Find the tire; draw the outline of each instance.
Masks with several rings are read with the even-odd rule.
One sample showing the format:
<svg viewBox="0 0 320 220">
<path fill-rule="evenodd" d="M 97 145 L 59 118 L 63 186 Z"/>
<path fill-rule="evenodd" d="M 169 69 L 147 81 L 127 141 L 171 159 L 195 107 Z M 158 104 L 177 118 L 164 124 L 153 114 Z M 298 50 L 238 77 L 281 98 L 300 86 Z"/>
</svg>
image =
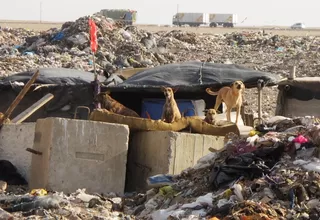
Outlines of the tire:
<svg viewBox="0 0 320 220">
<path fill-rule="evenodd" d="M 213 22 L 214 23 L 210 23 L 210 27 L 217 27 L 217 24 Z"/>
</svg>

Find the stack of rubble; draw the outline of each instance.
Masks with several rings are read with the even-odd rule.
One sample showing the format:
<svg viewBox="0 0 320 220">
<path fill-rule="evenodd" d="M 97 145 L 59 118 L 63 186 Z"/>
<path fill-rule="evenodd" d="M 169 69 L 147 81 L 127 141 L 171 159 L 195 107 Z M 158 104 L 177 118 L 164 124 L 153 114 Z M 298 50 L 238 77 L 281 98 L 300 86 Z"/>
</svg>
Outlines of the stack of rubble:
<svg viewBox="0 0 320 220">
<path fill-rule="evenodd" d="M 155 219 L 159 220 L 174 219 L 210 219 L 214 220 L 259 219 L 320 219 L 320 162 L 319 158 L 320 134 L 319 120 L 309 117 L 293 119 L 278 116 L 270 119 L 265 125 L 259 125 L 251 132 L 249 138 L 240 138 L 236 135 L 231 133 L 226 136 L 226 143 L 224 151 L 211 153 L 200 159 L 194 167 L 184 170 L 181 174 L 173 176 L 167 175 L 158 175 L 147 179 L 151 189 L 144 193 L 133 193 L 120 197 L 114 194 L 104 195 L 87 195 L 84 190 L 80 190 L 68 196 L 58 192 L 46 194 L 45 190 L 34 190 L 22 196 L 15 196 L 5 192 L 0 198 L 0 216 L 8 216 L 13 215 L 19 219 L 35 217 L 59 218 L 64 217 L 70 219 L 108 219 L 112 218 L 131 219 Z"/>
</svg>

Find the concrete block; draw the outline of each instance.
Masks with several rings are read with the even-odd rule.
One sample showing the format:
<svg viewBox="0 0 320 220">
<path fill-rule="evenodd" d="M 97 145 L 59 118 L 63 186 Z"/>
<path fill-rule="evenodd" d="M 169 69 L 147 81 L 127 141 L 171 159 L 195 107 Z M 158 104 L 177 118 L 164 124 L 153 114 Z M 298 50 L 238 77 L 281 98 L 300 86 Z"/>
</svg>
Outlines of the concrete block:
<svg viewBox="0 0 320 220">
<path fill-rule="evenodd" d="M 150 176 L 160 174 L 178 174 L 185 169 L 196 164 L 199 159 L 211 151 L 207 150 L 211 147 L 218 150 L 224 147 L 224 137 L 219 137 L 207 135 L 174 132 L 168 131 L 150 131 L 146 132 L 139 132 L 132 134 L 132 139 L 130 142 L 130 148 L 128 162 L 128 177 L 127 182 L 131 184 L 126 186 L 128 191 L 146 189 L 146 179 Z"/>
<path fill-rule="evenodd" d="M 49 190 L 60 191 L 67 193 L 73 192 L 80 188 L 86 188 L 88 192 L 108 193 L 109 192 L 123 193 L 125 185 L 126 166 L 127 158 L 129 135 L 129 129 L 127 125 L 114 124 L 108 123 L 80 120 L 57 118 L 38 119 L 36 125 L 34 143 L 33 149 L 42 152 L 42 155 L 32 155 L 32 162 L 30 188 L 45 188 Z"/>
<path fill-rule="evenodd" d="M 29 174 L 30 174 L 31 159 L 32 157 L 31 153 L 27 152 L 25 148 L 33 148 L 34 135 L 35 131 L 35 123 L 22 123 L 20 124 L 5 124 L 2 128 L 0 134 L 0 160 L 6 160 L 10 161 L 13 165 L 17 167 L 18 172 L 29 182 L 30 178 Z"/>
</svg>

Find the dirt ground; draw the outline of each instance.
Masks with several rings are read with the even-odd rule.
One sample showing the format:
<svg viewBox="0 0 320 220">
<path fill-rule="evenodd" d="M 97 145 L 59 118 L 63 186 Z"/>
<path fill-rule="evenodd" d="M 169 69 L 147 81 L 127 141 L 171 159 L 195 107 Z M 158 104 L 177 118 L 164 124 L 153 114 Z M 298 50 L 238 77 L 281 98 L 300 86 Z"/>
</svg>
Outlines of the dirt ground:
<svg viewBox="0 0 320 220">
<path fill-rule="evenodd" d="M 178 29 L 195 32 L 195 33 L 210 34 L 218 34 L 229 33 L 237 31 L 261 31 L 263 28 L 267 32 L 271 32 L 275 34 L 281 35 L 294 36 L 307 36 L 305 35 L 314 36 L 320 36 L 320 28 L 318 29 L 292 30 L 288 28 L 281 28 L 259 27 L 246 27 L 224 28 L 220 28 L 198 27 L 199 28 L 193 27 L 176 27 L 149 25 L 137 25 L 139 28 L 147 30 L 151 32 L 164 31 L 176 30 Z M 51 28 L 59 28 L 63 23 L 44 22 L 42 23 L 38 22 L 20 21 L 12 21 L 0 20 L 0 26 L 5 27 L 19 28 L 23 28 L 38 31 L 43 31 L 47 30 Z"/>
</svg>

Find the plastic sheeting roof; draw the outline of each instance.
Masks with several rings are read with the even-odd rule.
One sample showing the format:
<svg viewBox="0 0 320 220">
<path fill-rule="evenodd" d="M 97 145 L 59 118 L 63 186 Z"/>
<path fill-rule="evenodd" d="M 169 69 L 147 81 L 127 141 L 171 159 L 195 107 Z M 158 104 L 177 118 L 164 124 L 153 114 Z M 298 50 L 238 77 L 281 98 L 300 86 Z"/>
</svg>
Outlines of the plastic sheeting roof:
<svg viewBox="0 0 320 220">
<path fill-rule="evenodd" d="M 36 80 L 35 79 L 35 84 L 52 84 L 61 85 L 65 84 L 69 85 L 86 84 L 90 84 L 94 79 L 94 74 L 90 72 L 81 71 L 81 70 L 62 68 L 40 68 L 40 73 Z M 14 82 L 18 82 L 26 84 L 30 79 L 36 70 L 27 71 L 19 73 L 12 75 L 0 80 L 0 86 L 7 86 Z M 103 76 L 99 76 L 100 83 L 107 79 Z"/>
<path fill-rule="evenodd" d="M 184 90 L 189 92 L 193 91 L 202 90 L 208 87 L 214 87 L 218 88 L 229 85 L 236 80 L 242 80 L 247 88 L 257 87 L 257 80 L 262 79 L 269 86 L 276 85 L 282 78 L 278 75 L 266 72 L 258 71 L 243 67 L 243 66 L 232 64 L 224 64 L 206 63 L 196 61 L 192 62 L 188 62 L 164 65 L 149 69 L 139 72 L 132 76 L 122 83 L 114 86 L 109 86 L 110 90 L 115 91 L 123 90 L 124 89 L 132 91 L 137 90 L 154 91 L 158 91 L 160 86 L 165 86 L 178 87 L 180 91 Z"/>
</svg>

